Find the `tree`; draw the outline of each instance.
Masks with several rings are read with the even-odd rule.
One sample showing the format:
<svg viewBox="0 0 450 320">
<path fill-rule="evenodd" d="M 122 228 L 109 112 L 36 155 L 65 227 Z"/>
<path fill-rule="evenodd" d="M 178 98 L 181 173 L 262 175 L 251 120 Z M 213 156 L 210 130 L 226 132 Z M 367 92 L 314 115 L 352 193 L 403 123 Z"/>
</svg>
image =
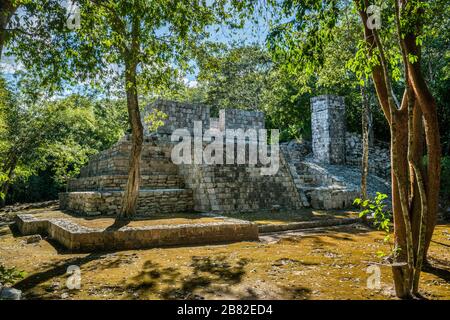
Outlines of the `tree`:
<svg viewBox="0 0 450 320">
<path fill-rule="evenodd" d="M 224 108 L 247 109 L 260 110 L 262 105 L 263 96 L 268 87 L 268 76 L 272 68 L 271 60 L 267 52 L 263 49 L 254 45 L 252 46 L 226 47 L 218 48 L 218 52 L 210 51 L 208 55 L 204 55 L 204 58 L 199 60 L 199 73 L 198 78 L 199 84 L 206 87 L 206 96 L 205 103 L 220 109 Z"/>
<path fill-rule="evenodd" d="M 4 47 L 10 43 L 22 37 L 33 37 L 36 42 L 48 38 L 48 34 L 56 30 L 61 30 L 64 24 L 60 22 L 66 22 L 69 15 L 66 8 L 62 7 L 61 1 L 55 0 L 42 0 L 38 1 L 32 0 L 3 0 L 0 4 L 0 57 L 1 59 Z"/>
<path fill-rule="evenodd" d="M 2 78 L 0 84 L 0 94 L 1 98 L 0 111 L 0 173 L 2 177 L 0 188 L 2 195 L 2 202 L 14 200 L 15 196 L 10 192 L 11 186 L 17 194 L 15 186 L 43 172 L 50 172 L 54 182 L 53 186 L 47 185 L 49 189 L 56 188 L 65 183 L 67 179 L 77 174 L 82 165 L 86 163 L 89 155 L 108 147 L 118 139 L 125 130 L 119 116 L 111 115 L 118 108 L 113 108 L 110 104 L 102 103 L 108 110 L 104 110 L 87 98 L 75 95 L 66 98 L 47 101 L 48 95 L 28 96 L 21 88 L 25 85 L 29 91 L 32 81 L 17 85 L 13 91 Z M 95 113 L 102 112 L 101 116 Z"/>
<path fill-rule="evenodd" d="M 363 146 L 362 151 L 363 151 L 362 155 L 361 168 L 361 197 L 363 200 L 367 200 L 367 179 L 369 168 L 369 126 L 370 108 L 366 85 L 364 82 L 361 86 L 362 108 L 362 142 Z"/>
<path fill-rule="evenodd" d="M 0 4 L 0 57 L 1 59 L 2 55 L 3 48 L 8 36 L 7 27 L 10 22 L 11 18 L 17 10 L 17 6 L 15 2 L 16 1 L 7 0 L 6 1 L 2 1 Z"/>
<path fill-rule="evenodd" d="M 365 36 L 364 45 L 360 47 L 357 55 L 364 58 L 374 83 L 379 103 L 389 124 L 391 133 L 392 196 L 396 253 L 392 258 L 393 273 L 396 292 L 399 297 L 405 298 L 417 295 L 420 273 L 433 232 L 437 217 L 440 173 L 440 141 L 435 99 L 429 89 L 423 74 L 421 62 L 421 50 L 424 36 L 423 27 L 432 16 L 431 6 L 420 0 L 395 0 L 384 12 L 389 18 L 381 29 L 371 28 L 368 23 L 369 15 L 367 9 L 371 3 L 366 0 L 354 0 L 353 4 L 360 17 Z M 294 18 L 279 26 L 275 31 L 274 38 L 277 42 L 276 50 L 288 53 L 299 69 L 303 67 L 313 69 L 323 63 L 326 43 L 332 39 L 334 28 L 340 24 L 339 15 L 351 3 L 346 1 L 283 1 L 283 7 L 287 15 Z M 394 91 L 396 81 L 403 85 L 403 98 L 398 103 Z M 427 156 L 426 166 L 422 162 L 425 152 Z M 421 145 L 425 138 L 426 150 Z"/>
<path fill-rule="evenodd" d="M 110 77 L 123 81 L 123 90 L 126 96 L 132 144 L 128 177 L 123 199 L 121 212 L 118 218 L 128 218 L 135 213 L 139 191 L 140 169 L 140 158 L 144 135 L 139 106 L 138 91 L 142 93 L 162 84 L 175 75 L 180 68 L 186 68 L 191 47 L 204 36 L 204 27 L 229 17 L 229 11 L 234 8 L 243 9 L 239 2 L 231 2 L 237 6 L 226 6 L 227 1 L 217 1 L 209 5 L 203 1 L 177 1 L 173 0 L 157 1 L 133 0 L 113 1 L 75 0 L 80 10 L 80 27 L 73 30 L 66 30 L 46 39 L 50 42 L 51 50 L 42 54 L 43 47 L 34 49 L 31 55 L 24 50 L 25 46 L 35 42 L 33 36 L 22 38 L 11 46 L 15 54 L 20 57 L 28 68 L 46 76 L 50 81 L 69 82 L 88 80 L 100 82 L 99 76 Z M 31 59 L 26 61 L 25 56 Z"/>
</svg>

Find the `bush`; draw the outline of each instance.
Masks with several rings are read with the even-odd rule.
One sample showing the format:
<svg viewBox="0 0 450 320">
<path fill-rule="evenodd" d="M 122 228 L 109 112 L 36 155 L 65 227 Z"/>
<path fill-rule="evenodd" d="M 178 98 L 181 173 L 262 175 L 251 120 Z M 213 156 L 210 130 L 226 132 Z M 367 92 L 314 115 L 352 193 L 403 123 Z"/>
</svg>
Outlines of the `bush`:
<svg viewBox="0 0 450 320">
<path fill-rule="evenodd" d="M 386 205 L 385 201 L 388 197 L 387 195 L 377 192 L 375 197 L 372 199 L 367 199 L 365 200 L 358 198 L 355 199 L 353 204 L 360 206 L 361 210 L 359 214 L 359 218 L 368 217 L 373 218 L 373 223 L 376 228 L 381 231 L 385 232 L 384 243 L 390 245 L 390 254 L 396 254 L 395 250 L 391 242 L 390 233 L 390 226 L 392 219 L 392 213 L 388 210 L 385 209 Z M 389 255 L 382 251 L 378 251 L 377 254 L 380 257 L 384 257 Z"/>
</svg>

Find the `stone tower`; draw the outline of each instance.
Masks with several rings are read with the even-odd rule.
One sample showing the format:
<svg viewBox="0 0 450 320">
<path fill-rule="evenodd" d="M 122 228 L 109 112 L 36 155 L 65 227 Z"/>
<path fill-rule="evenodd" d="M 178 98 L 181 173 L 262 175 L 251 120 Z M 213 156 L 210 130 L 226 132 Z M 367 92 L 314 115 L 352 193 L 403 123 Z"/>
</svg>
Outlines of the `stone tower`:
<svg viewBox="0 0 450 320">
<path fill-rule="evenodd" d="M 311 116 L 312 134 L 312 145 L 314 157 L 319 161 L 323 163 L 334 164 L 345 164 L 345 134 L 346 130 L 345 125 L 345 105 L 343 97 L 331 95 L 322 95 L 311 98 L 311 106 L 312 112 Z"/>
</svg>

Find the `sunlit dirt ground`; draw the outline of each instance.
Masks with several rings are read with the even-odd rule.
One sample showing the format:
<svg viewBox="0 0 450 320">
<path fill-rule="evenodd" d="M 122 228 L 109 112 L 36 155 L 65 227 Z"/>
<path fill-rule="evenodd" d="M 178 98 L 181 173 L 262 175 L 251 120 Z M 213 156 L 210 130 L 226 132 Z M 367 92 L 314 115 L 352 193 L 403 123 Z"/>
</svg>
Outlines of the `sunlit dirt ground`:
<svg viewBox="0 0 450 320">
<path fill-rule="evenodd" d="M 8 226 L 0 227 L 0 262 L 9 267 L 14 266 L 27 272 L 27 277 L 15 285 L 29 299 L 395 299 L 390 268 L 381 265 L 381 287 L 372 289 L 367 288 L 368 277 L 367 268 L 372 262 L 380 262 L 375 252 L 390 250 L 383 242 L 383 234 L 358 224 L 346 226 L 277 234 L 261 235 L 261 242 L 243 242 L 223 245 L 148 249 L 105 253 L 71 254 L 55 244 L 44 240 L 34 244 L 26 244 L 23 238 L 11 231 Z M 450 225 L 437 225 L 429 255 L 430 264 L 422 274 L 421 286 L 422 294 L 428 299 L 450 299 Z M 69 290 L 66 285 L 69 276 L 66 272 L 69 265 L 78 265 L 81 270 L 81 289 Z"/>
</svg>

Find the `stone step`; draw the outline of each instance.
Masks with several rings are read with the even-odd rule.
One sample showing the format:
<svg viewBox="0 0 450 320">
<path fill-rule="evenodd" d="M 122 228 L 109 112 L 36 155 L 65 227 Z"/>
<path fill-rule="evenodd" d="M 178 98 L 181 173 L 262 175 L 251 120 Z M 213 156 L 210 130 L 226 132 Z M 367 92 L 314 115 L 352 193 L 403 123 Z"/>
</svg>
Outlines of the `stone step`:
<svg viewBox="0 0 450 320">
<path fill-rule="evenodd" d="M 125 187 L 128 179 L 128 175 L 99 175 L 101 176 L 86 177 L 70 180 L 68 183 L 68 191 L 84 191 L 107 190 L 123 190 Z M 183 187 L 184 184 L 183 179 L 176 174 L 158 173 L 156 172 L 151 175 L 141 175 L 141 181 L 140 188 L 155 189 L 178 188 Z"/>
<path fill-rule="evenodd" d="M 83 191 L 59 193 L 60 204 L 60 208 L 70 210 L 79 213 L 89 215 L 102 215 L 100 214 L 113 215 L 119 213 L 122 201 L 123 191 L 116 190 L 112 191 Z M 194 206 L 192 190 L 188 189 L 173 188 L 171 189 L 144 189 L 140 190 L 137 207 L 137 214 L 145 215 L 171 213 L 192 211 Z"/>
</svg>

